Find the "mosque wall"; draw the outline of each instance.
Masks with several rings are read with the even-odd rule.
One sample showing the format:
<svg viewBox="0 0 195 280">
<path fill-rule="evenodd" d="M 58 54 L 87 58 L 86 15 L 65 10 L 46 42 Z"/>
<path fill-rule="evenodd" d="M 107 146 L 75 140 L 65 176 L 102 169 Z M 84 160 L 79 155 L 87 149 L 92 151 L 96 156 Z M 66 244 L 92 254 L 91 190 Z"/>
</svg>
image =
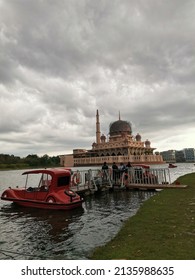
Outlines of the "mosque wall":
<svg viewBox="0 0 195 280">
<path fill-rule="evenodd" d="M 93 166 L 103 165 L 104 162 L 107 162 L 108 165 L 112 165 L 114 161 L 115 162 L 118 164 L 122 163 L 126 164 L 129 162 L 131 162 L 133 164 L 159 164 L 163 162 L 162 157 L 159 155 L 139 155 L 135 156 L 131 155 L 133 156 L 108 156 L 89 158 L 91 157 L 85 158 L 75 158 L 74 161 L 74 166 L 86 166 L 95 165 Z"/>
<path fill-rule="evenodd" d="M 112 165 L 114 161 L 118 164 L 122 163 L 127 164 L 129 161 L 133 164 L 141 164 L 139 163 L 146 164 L 162 164 L 163 162 L 161 155 L 139 155 L 133 156 L 135 155 L 125 156 L 122 155 L 118 156 L 107 156 L 93 157 L 77 158 L 73 158 L 73 155 L 63 155 L 65 156 L 61 156 L 61 165 L 65 167 L 82 166 L 94 166 L 103 165 L 104 162 L 107 162 L 108 165 Z"/>
</svg>

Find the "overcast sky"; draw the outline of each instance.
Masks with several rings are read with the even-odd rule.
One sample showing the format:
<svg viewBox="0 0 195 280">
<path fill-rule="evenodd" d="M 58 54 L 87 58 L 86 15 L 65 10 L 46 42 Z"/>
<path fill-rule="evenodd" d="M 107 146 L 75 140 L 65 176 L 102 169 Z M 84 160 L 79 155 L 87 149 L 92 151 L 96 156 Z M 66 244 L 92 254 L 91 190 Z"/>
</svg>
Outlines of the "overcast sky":
<svg viewBox="0 0 195 280">
<path fill-rule="evenodd" d="M 90 148 L 95 139 L 96 110 L 99 109 L 101 128 L 101 132 L 108 136 L 110 123 L 117 120 L 120 111 L 122 119 L 132 122 L 133 135 L 140 133 L 143 141 L 149 138 L 152 147 L 159 151 L 174 149 L 180 150 L 187 147 L 195 148 L 195 0 L 189 0 L 54 0 L 0 0 L 0 153 L 14 154 L 23 157 L 29 154 L 52 155 L 71 153 L 74 148 Z"/>
</svg>

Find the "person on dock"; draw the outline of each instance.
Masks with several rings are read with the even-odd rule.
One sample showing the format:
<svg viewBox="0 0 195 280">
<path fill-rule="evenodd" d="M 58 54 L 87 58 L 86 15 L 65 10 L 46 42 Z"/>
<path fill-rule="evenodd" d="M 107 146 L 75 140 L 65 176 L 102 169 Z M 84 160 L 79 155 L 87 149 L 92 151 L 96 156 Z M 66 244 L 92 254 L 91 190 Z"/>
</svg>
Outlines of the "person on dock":
<svg viewBox="0 0 195 280">
<path fill-rule="evenodd" d="M 103 173 L 102 178 L 103 180 L 107 180 L 108 170 L 108 166 L 106 162 L 105 161 L 102 167 L 102 171 Z"/>
<path fill-rule="evenodd" d="M 113 180 L 116 185 L 117 179 L 118 181 L 118 176 L 119 172 L 118 171 L 118 167 L 114 161 L 112 167 Z"/>
<path fill-rule="evenodd" d="M 108 170 L 108 166 L 106 162 L 104 162 L 102 168 L 102 170 Z"/>
<path fill-rule="evenodd" d="M 119 169 L 122 174 L 124 172 L 126 168 L 124 164 L 122 163 L 120 163 Z"/>
<path fill-rule="evenodd" d="M 121 162 L 119 168 L 119 178 L 122 179 L 123 174 L 125 171 L 126 170 L 126 166 Z"/>
<path fill-rule="evenodd" d="M 126 185 L 127 184 L 130 178 L 130 174 L 129 174 L 132 167 L 133 167 L 129 161 L 126 165 L 124 179 L 126 181 Z"/>
<path fill-rule="evenodd" d="M 132 167 L 131 163 L 129 161 L 126 166 L 127 169 L 128 167 L 128 169 Z"/>
</svg>

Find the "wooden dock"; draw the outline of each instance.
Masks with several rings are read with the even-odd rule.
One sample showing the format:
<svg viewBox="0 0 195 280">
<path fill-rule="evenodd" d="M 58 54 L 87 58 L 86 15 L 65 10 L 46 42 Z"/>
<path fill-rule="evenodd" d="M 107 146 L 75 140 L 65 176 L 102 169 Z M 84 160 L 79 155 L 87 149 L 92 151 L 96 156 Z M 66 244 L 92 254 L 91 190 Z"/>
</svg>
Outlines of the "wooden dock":
<svg viewBox="0 0 195 280">
<path fill-rule="evenodd" d="M 124 173 L 119 177 L 113 177 L 112 170 L 104 171 L 98 169 L 94 170 L 89 169 L 89 170 L 76 171 L 72 174 L 71 185 L 71 190 L 72 190 L 82 196 L 86 196 L 108 191 L 120 191 L 131 190 L 158 191 L 168 189 L 182 189 L 187 187 L 187 185 L 181 185 L 179 182 L 171 183 L 170 173 L 168 168 L 164 169 L 150 169 L 149 173 L 144 171 L 143 169 L 131 168 L 128 172 Z"/>
<path fill-rule="evenodd" d="M 160 190 L 159 189 L 165 190 L 166 189 L 182 189 L 187 187 L 187 185 L 171 184 L 130 184 L 125 187 L 128 189 L 144 189 L 148 190 L 152 189 L 156 190 L 156 189 Z"/>
<path fill-rule="evenodd" d="M 187 185 L 165 184 L 131 184 L 127 186 L 113 185 L 113 187 L 111 189 L 110 186 L 105 186 L 100 189 L 96 190 L 92 188 L 90 188 L 83 186 L 79 186 L 79 188 L 73 187 L 75 188 L 71 188 L 72 190 L 76 192 L 81 196 L 86 197 L 84 196 L 94 195 L 95 193 L 99 193 L 107 191 L 122 191 L 131 190 L 156 191 L 170 189 L 183 189 L 187 187 Z"/>
</svg>

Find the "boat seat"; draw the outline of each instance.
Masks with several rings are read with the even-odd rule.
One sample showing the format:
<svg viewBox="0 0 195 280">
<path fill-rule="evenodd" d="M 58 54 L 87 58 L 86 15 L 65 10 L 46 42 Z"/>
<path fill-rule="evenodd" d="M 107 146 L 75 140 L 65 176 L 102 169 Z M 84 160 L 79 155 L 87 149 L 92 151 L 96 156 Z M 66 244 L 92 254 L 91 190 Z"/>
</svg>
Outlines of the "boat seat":
<svg viewBox="0 0 195 280">
<path fill-rule="evenodd" d="M 29 187 L 25 190 L 28 192 L 33 192 L 34 190 L 34 188 L 33 187 Z"/>
<path fill-rule="evenodd" d="M 47 185 L 43 185 L 41 186 L 39 191 L 44 192 L 48 191 L 49 187 Z"/>
</svg>

